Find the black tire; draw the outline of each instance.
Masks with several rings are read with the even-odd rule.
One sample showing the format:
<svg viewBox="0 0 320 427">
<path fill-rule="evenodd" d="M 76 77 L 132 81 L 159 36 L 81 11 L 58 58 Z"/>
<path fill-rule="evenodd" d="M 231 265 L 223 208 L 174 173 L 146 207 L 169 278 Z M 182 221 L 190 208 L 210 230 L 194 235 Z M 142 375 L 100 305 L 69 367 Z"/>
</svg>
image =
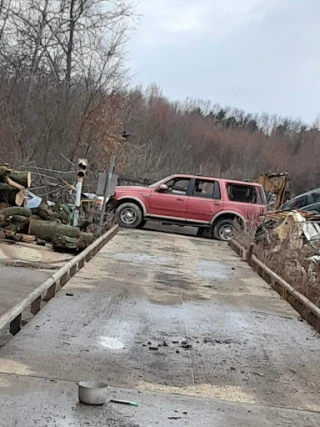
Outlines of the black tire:
<svg viewBox="0 0 320 427">
<path fill-rule="evenodd" d="M 146 220 L 142 220 L 138 227 L 137 228 L 141 229 L 146 225 L 147 221 Z"/>
<path fill-rule="evenodd" d="M 197 231 L 197 235 L 198 237 L 202 237 L 204 234 L 206 230 L 204 227 L 199 227 Z"/>
<path fill-rule="evenodd" d="M 234 235 L 235 231 L 235 227 L 234 220 L 232 219 L 220 219 L 222 220 L 218 220 L 214 227 L 214 237 L 219 240 L 223 241 L 227 241 L 231 240 Z"/>
<path fill-rule="evenodd" d="M 128 202 L 122 204 L 117 208 L 116 213 L 116 220 L 119 225 L 124 228 L 132 228 L 130 229 L 138 228 L 144 225 L 143 222 L 143 213 L 139 206 L 133 203 Z"/>
</svg>

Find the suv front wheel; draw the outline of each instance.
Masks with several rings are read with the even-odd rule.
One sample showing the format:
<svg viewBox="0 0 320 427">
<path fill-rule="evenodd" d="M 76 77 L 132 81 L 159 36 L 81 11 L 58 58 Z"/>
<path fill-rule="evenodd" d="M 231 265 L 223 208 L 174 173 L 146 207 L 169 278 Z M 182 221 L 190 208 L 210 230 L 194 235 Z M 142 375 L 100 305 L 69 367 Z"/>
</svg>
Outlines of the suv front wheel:
<svg viewBox="0 0 320 427">
<path fill-rule="evenodd" d="M 129 203 L 124 203 L 119 206 L 116 211 L 116 220 L 121 227 L 128 228 L 138 228 L 143 226 L 145 222 L 143 218 L 143 214 L 140 208 L 136 204 L 127 202 Z"/>
<path fill-rule="evenodd" d="M 234 236 L 235 232 L 235 229 L 234 220 L 230 219 L 220 219 L 222 220 L 218 221 L 214 227 L 214 236 L 215 238 L 223 241 L 227 241 L 231 240 Z"/>
</svg>

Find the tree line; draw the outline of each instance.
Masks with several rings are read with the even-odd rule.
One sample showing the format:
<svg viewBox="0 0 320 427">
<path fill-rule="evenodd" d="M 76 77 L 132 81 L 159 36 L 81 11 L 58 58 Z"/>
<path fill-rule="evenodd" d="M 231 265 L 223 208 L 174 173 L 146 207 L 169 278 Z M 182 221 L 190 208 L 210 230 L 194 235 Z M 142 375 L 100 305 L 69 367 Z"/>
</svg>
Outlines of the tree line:
<svg viewBox="0 0 320 427">
<path fill-rule="evenodd" d="M 219 105 L 201 101 L 189 100 L 182 102 L 170 102 L 161 94 L 161 90 L 153 84 L 144 92 L 139 89 L 131 91 L 127 96 L 125 114 L 125 121 L 132 134 L 130 141 L 130 154 L 126 167 L 133 173 L 160 177 L 173 172 L 201 174 L 245 180 L 254 180 L 260 173 L 289 171 L 291 179 L 291 189 L 294 194 L 320 186 L 320 175 L 318 165 L 318 157 L 320 153 L 320 139 L 319 124 L 316 120 L 311 127 L 298 120 L 265 114 L 248 114 L 236 108 L 223 108 Z"/>
</svg>

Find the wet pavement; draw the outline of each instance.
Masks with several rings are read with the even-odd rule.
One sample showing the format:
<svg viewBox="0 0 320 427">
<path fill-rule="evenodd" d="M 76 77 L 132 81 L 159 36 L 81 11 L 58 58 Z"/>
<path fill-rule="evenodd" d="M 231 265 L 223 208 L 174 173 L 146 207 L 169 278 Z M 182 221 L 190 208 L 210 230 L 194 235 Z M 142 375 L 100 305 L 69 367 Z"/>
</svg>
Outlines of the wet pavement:
<svg viewBox="0 0 320 427">
<path fill-rule="evenodd" d="M 319 380 L 320 335 L 304 322 L 300 322 L 298 314 L 223 243 L 198 238 L 143 231 L 121 231 L 89 264 L 85 266 L 49 304 L 14 338 L 0 350 L 0 412 L 4 427 L 19 426 L 134 426 L 253 426 L 320 426 Z M 109 396 L 139 401 L 139 409 L 108 404 L 102 408 L 83 407 L 77 403 L 77 382 L 83 380 L 100 380 L 110 385 Z"/>
</svg>

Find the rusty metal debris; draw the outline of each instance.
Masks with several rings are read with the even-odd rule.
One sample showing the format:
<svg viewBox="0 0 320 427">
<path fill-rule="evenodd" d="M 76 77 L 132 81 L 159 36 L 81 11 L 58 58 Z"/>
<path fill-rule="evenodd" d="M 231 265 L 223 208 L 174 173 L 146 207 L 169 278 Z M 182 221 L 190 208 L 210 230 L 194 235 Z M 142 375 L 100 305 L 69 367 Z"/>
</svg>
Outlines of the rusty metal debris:
<svg viewBox="0 0 320 427">
<path fill-rule="evenodd" d="M 255 243 L 262 242 L 266 245 L 270 244 L 272 238 L 277 240 L 278 244 L 275 248 L 275 250 L 279 249 L 285 243 L 286 247 L 292 250 L 301 249 L 305 244 L 320 241 L 320 227 L 318 223 L 320 222 L 320 216 L 303 210 L 294 210 L 292 211 L 276 211 L 265 213 L 265 220 L 257 228 L 255 232 Z"/>
</svg>

